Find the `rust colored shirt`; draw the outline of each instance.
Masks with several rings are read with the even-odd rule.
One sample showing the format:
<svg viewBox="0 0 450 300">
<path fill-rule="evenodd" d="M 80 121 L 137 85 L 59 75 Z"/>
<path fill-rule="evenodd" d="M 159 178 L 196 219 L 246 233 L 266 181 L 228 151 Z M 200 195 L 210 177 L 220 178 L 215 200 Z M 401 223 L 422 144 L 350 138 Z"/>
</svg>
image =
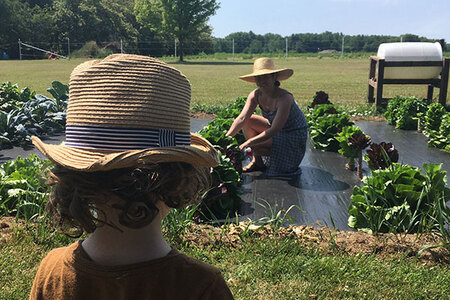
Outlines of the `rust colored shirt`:
<svg viewBox="0 0 450 300">
<path fill-rule="evenodd" d="M 42 261 L 35 277 L 29 299 L 81 299 L 85 300 L 96 299 L 218 299 L 234 299 L 218 269 L 178 252 L 174 249 L 165 257 L 142 263 L 120 266 L 102 266 L 93 262 L 83 250 L 80 241 L 69 246 L 52 250 Z"/>
</svg>

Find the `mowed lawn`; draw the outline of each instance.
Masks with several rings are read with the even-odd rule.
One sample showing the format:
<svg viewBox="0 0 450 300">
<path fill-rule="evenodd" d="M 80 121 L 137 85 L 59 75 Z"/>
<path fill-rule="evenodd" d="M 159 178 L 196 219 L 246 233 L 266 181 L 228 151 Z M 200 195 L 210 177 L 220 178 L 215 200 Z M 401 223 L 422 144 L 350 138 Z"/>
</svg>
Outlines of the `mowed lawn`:
<svg viewBox="0 0 450 300">
<path fill-rule="evenodd" d="M 303 58 L 274 59 L 277 67 L 294 69 L 294 75 L 288 80 L 282 83 L 282 87 L 292 92 L 299 104 L 304 105 L 310 100 L 316 91 L 322 90 L 328 93 L 331 101 L 337 104 L 354 107 L 367 103 L 367 86 L 369 67 L 369 58 L 348 58 L 342 59 L 309 57 Z M 187 76 L 192 86 L 192 104 L 213 105 L 225 105 L 231 102 L 239 96 L 246 96 L 253 89 L 254 85 L 238 79 L 239 76 L 252 72 L 252 60 L 198 60 L 189 60 L 184 63 L 168 62 Z M 28 87 L 37 92 L 45 95 L 48 88 L 54 79 L 68 84 L 70 73 L 73 68 L 86 59 L 78 59 L 66 60 L 62 59 L 54 61 L 45 60 L 31 61 L 0 61 L 0 82 L 10 81 L 18 84 L 20 88 Z M 426 97 L 426 85 L 389 85 L 384 88 L 384 97 L 391 97 L 398 95 Z M 433 98 L 437 99 L 440 90 L 435 89 Z M 450 98 L 450 89 L 446 98 Z"/>
</svg>

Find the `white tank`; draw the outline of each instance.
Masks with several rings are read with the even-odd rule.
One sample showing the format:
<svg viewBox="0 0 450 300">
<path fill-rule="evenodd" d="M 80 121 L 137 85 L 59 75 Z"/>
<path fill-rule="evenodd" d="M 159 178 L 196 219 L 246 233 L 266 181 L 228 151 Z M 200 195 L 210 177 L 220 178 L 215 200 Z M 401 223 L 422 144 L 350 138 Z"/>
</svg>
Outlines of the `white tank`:
<svg viewBox="0 0 450 300">
<path fill-rule="evenodd" d="M 441 43 L 415 42 L 406 42 L 402 43 L 383 43 L 379 45 L 377 56 L 383 58 L 387 61 L 442 61 L 443 57 Z M 430 79 L 438 77 L 441 71 L 442 67 L 434 66 L 429 67 L 386 67 L 384 73 L 384 79 Z"/>
</svg>

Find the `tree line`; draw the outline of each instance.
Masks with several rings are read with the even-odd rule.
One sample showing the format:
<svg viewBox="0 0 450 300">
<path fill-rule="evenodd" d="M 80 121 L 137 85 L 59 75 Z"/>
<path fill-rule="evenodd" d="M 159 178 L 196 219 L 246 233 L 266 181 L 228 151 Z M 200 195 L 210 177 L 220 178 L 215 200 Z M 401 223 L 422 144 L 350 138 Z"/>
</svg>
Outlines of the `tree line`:
<svg viewBox="0 0 450 300">
<path fill-rule="evenodd" d="M 325 50 L 341 50 L 343 37 L 345 52 L 376 52 L 380 43 L 400 41 L 400 37 L 383 35 L 347 35 L 329 32 L 317 33 L 299 33 L 286 36 L 270 33 L 261 35 L 250 32 L 234 32 L 223 38 L 213 38 L 212 29 L 207 23 L 210 16 L 215 14 L 220 4 L 215 0 L 1 0 L 0 5 L 0 54 L 4 52 L 12 59 L 19 59 L 18 39 L 40 48 L 64 54 L 93 43 L 101 48 L 116 52 L 122 47 L 126 52 L 159 57 L 174 54 L 176 47 L 181 60 L 185 54 L 189 55 L 203 53 L 230 52 L 251 54 L 285 52 L 287 37 L 289 51 L 301 53 Z M 429 41 L 439 41 L 445 51 L 447 46 L 444 39 L 436 40 L 411 34 L 406 34 L 401 37 L 404 42 Z M 22 51 L 26 58 L 41 58 L 44 54 L 25 47 Z"/>
</svg>

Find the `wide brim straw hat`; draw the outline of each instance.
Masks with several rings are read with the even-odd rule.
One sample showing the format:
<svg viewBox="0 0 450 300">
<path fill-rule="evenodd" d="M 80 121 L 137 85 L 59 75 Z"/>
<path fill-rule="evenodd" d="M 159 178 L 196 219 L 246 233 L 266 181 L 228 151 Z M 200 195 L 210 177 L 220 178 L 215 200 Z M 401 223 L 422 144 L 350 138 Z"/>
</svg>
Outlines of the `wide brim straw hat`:
<svg viewBox="0 0 450 300">
<path fill-rule="evenodd" d="M 238 77 L 243 80 L 248 82 L 255 83 L 256 81 L 255 76 L 270 74 L 277 74 L 277 80 L 282 81 L 287 79 L 293 75 L 293 70 L 288 68 L 280 69 L 276 69 L 273 60 L 269 58 L 263 57 L 255 60 L 253 66 L 253 72 L 249 74 Z"/>
<path fill-rule="evenodd" d="M 190 83 L 183 74 L 174 68 L 156 59 L 144 56 L 123 54 L 113 54 L 104 59 L 85 62 L 75 68 L 70 76 L 69 91 L 69 99 L 66 124 L 66 141 L 60 145 L 43 143 L 38 137 L 32 137 L 33 144 L 47 157 L 55 163 L 73 170 L 88 172 L 103 171 L 122 168 L 138 167 L 143 165 L 167 162 L 184 162 L 196 166 L 212 167 L 218 165 L 218 153 L 209 142 L 198 134 L 190 133 L 190 104 L 191 90 Z"/>
</svg>

